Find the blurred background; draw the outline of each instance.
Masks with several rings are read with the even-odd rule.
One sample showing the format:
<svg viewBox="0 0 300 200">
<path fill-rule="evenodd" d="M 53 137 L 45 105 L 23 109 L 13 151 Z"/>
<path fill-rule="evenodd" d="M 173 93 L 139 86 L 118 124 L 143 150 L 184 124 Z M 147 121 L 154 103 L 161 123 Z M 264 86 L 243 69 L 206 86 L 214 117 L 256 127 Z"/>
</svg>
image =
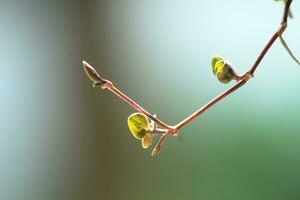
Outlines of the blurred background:
<svg viewBox="0 0 300 200">
<path fill-rule="evenodd" d="M 108 79 L 152 113 L 157 113 L 159 118 L 170 124 L 177 123 L 217 95 L 235 84 L 221 85 L 212 74 L 210 62 L 212 56 L 221 55 L 231 62 L 240 73 L 250 68 L 266 43 L 279 26 L 283 11 L 283 4 L 258 0 L 246 1 L 230 0 L 224 1 L 174 0 L 84 0 L 73 1 L 65 0 L 39 1 L 31 0 L 19 1 L 11 0 L 0 0 L 0 39 L 1 43 L 0 92 L 0 200 L 94 200 L 98 199 L 117 200 L 187 199 L 224 200 L 283 200 L 300 198 L 300 125 L 299 121 L 300 105 L 300 68 L 277 41 L 261 64 L 254 79 L 244 87 L 215 106 L 183 130 L 180 138 L 168 138 L 165 147 L 157 158 L 150 158 L 150 150 L 143 150 L 139 142 L 132 137 L 127 126 L 127 117 L 135 111 L 109 92 L 93 89 L 90 82 L 84 74 L 81 63 L 84 59 L 94 66 L 102 76 Z M 292 49 L 300 55 L 299 29 L 300 25 L 300 1 L 294 1 L 292 8 L 295 16 L 284 36 Z"/>
</svg>

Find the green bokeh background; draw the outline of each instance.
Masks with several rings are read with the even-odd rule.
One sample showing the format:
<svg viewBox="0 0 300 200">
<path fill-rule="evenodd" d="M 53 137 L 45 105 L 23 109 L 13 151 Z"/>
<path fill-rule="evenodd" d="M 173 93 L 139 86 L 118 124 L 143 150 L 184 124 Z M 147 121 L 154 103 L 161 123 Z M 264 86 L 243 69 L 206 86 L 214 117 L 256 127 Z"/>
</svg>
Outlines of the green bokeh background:
<svg viewBox="0 0 300 200">
<path fill-rule="evenodd" d="M 210 60 L 213 55 L 222 55 L 234 65 L 239 72 L 244 72 L 251 66 L 270 37 L 277 29 L 282 16 L 283 5 L 270 0 L 266 1 L 257 0 L 247 1 L 229 0 L 225 1 L 173 0 L 131 0 L 73 1 L 63 0 L 41 1 L 27 0 L 21 1 L 1 0 L 0 11 L 0 53 L 1 57 L 0 102 L 0 199 L 11 200 L 100 200 L 204 199 L 209 200 L 291 200 L 300 198 L 300 125 L 299 121 L 300 105 L 300 69 L 277 41 L 261 64 L 254 79 L 241 89 L 218 104 L 183 130 L 180 138 L 169 138 L 162 153 L 156 158 L 150 158 L 150 151 L 142 149 L 140 143 L 133 138 L 127 127 L 126 119 L 134 110 L 107 91 L 94 90 L 83 72 L 81 63 L 84 58 L 106 78 L 112 80 L 115 84 L 152 113 L 157 113 L 161 119 L 171 124 L 175 124 L 232 85 L 221 85 L 211 73 Z M 284 35 L 291 48 L 300 55 L 300 2 L 295 0 L 292 7 L 295 17 Z"/>
</svg>

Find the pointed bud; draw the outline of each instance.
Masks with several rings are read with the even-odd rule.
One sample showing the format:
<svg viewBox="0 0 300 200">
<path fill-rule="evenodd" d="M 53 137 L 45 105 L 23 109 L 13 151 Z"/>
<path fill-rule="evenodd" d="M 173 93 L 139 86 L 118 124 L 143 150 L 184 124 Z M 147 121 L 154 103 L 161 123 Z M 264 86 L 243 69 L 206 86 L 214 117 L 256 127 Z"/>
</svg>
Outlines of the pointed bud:
<svg viewBox="0 0 300 200">
<path fill-rule="evenodd" d="M 103 80 L 94 68 L 86 62 L 84 60 L 83 62 L 83 67 L 86 74 L 91 81 L 98 82 L 98 83 L 103 84 L 104 82 Z M 96 82 L 95 84 L 97 85 Z"/>
</svg>

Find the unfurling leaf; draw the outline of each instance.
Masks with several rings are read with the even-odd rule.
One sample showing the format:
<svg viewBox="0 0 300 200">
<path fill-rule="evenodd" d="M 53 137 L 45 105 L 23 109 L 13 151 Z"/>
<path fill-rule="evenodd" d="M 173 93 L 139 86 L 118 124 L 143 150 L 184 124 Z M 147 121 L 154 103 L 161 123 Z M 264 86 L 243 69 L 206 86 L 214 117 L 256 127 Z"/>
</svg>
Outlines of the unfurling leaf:
<svg viewBox="0 0 300 200">
<path fill-rule="evenodd" d="M 227 83 L 229 83 L 232 79 L 233 81 L 234 75 L 232 69 L 229 64 L 228 64 L 223 61 L 218 61 L 216 64 L 216 74 L 219 81 L 226 84 Z"/>
<path fill-rule="evenodd" d="M 131 132 L 136 139 L 141 140 L 145 137 L 148 132 L 149 128 L 149 124 L 147 116 L 141 113 L 134 113 L 128 117 L 128 126 Z"/>
<path fill-rule="evenodd" d="M 215 66 L 218 61 L 223 60 L 225 60 L 223 58 L 219 56 L 216 56 L 212 58 L 211 62 L 213 73 L 216 74 L 216 70 Z"/>
<path fill-rule="evenodd" d="M 232 67 L 221 57 L 220 56 L 217 56 L 213 57 L 211 62 L 212 66 L 213 72 L 217 77 L 220 82 L 225 84 L 228 83 L 235 78 L 236 74 Z"/>
<path fill-rule="evenodd" d="M 148 148 L 152 145 L 153 141 L 153 136 L 154 138 L 153 134 L 149 133 L 148 132 L 142 140 L 142 144 L 143 148 L 147 149 Z"/>
</svg>

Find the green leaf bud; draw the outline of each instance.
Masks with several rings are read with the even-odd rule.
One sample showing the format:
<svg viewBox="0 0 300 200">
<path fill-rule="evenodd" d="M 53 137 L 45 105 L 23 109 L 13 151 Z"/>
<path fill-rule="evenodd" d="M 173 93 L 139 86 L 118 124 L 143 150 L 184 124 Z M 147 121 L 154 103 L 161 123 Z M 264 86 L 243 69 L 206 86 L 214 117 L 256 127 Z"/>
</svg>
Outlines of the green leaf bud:
<svg viewBox="0 0 300 200">
<path fill-rule="evenodd" d="M 230 82 L 230 81 L 234 79 L 235 75 L 233 70 L 231 66 L 222 60 L 221 60 L 217 62 L 215 66 L 216 72 L 217 77 L 220 82 L 226 84 Z"/>
<path fill-rule="evenodd" d="M 218 61 L 223 60 L 225 60 L 220 56 L 216 56 L 212 58 L 211 63 L 212 69 L 214 74 L 216 74 L 216 71 L 215 66 Z"/>
<path fill-rule="evenodd" d="M 149 122 L 147 116 L 141 113 L 134 113 L 128 117 L 128 126 L 131 132 L 136 139 L 141 140 L 145 137 L 149 130 Z"/>
</svg>

